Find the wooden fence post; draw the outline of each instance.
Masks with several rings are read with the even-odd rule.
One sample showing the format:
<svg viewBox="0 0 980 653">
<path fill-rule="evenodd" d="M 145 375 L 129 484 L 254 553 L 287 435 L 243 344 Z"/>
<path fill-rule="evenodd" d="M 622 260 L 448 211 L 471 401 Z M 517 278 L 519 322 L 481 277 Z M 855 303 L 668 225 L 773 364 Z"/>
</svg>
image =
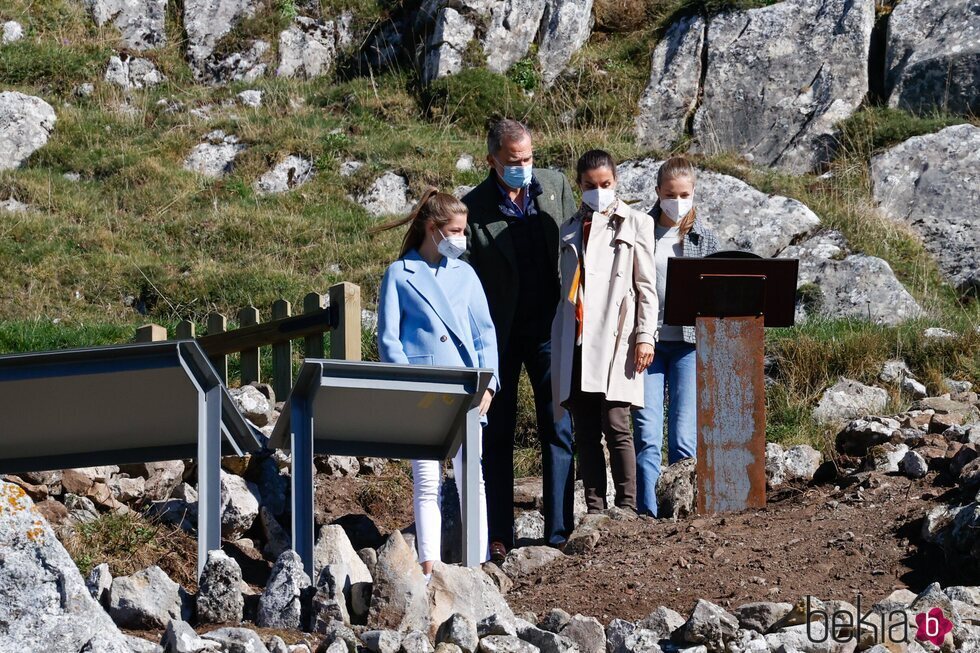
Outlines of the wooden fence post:
<svg viewBox="0 0 980 653">
<path fill-rule="evenodd" d="M 342 282 L 329 288 L 329 303 L 331 312 L 337 318 L 336 325 L 331 334 L 331 358 L 344 360 L 361 361 L 361 306 L 359 285 L 347 282 Z"/>
<path fill-rule="evenodd" d="M 167 341 L 167 329 L 161 326 L 154 324 L 147 324 L 137 329 L 135 335 L 134 342 L 141 343 L 146 343 L 163 341 Z"/>
<path fill-rule="evenodd" d="M 314 335 L 306 336 L 305 341 L 305 358 L 322 359 L 324 355 L 323 333 Z M 303 303 L 303 310 L 304 314 L 308 314 L 324 309 L 324 295 L 316 292 L 310 292 L 305 297 Z"/>
<path fill-rule="evenodd" d="M 272 385 L 277 398 L 285 399 L 291 388 L 293 374 L 292 369 L 292 344 L 289 340 L 272 345 L 272 356 L 273 374 Z M 291 317 L 291 303 L 285 300 L 279 299 L 272 304 L 272 319 L 274 320 Z"/>
<path fill-rule="evenodd" d="M 176 335 L 177 339 L 195 339 L 195 324 L 189 320 L 183 320 L 176 326 Z"/>
<path fill-rule="evenodd" d="M 216 312 L 208 313 L 206 320 L 207 331 L 208 335 L 223 333 L 227 330 L 227 318 L 223 315 Z M 222 383 L 227 387 L 228 381 L 228 355 L 221 355 L 219 356 L 210 357 L 211 362 L 217 372 Z"/>
<path fill-rule="evenodd" d="M 241 382 L 243 386 L 253 382 L 261 382 L 260 361 L 260 351 L 258 347 L 255 347 L 241 351 Z M 260 323 L 260 318 L 258 310 L 253 306 L 249 306 L 240 310 L 238 317 L 240 327 L 256 325 Z"/>
</svg>

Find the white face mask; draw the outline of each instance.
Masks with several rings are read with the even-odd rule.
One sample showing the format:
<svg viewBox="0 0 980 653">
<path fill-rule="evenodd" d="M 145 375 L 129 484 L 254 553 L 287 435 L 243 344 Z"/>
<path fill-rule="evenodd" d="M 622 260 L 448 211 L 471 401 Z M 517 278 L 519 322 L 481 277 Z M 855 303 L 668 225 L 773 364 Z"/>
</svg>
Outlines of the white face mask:
<svg viewBox="0 0 980 653">
<path fill-rule="evenodd" d="M 614 188 L 598 188 L 585 191 L 582 194 L 582 199 L 584 203 L 595 211 L 601 212 L 609 208 L 616 199 L 616 193 Z"/>
<path fill-rule="evenodd" d="M 440 232 L 442 239 L 437 244 L 437 249 L 440 254 L 450 259 L 458 259 L 466 250 L 466 239 L 465 235 L 460 235 L 446 236 Z"/>
<path fill-rule="evenodd" d="M 693 207 L 693 198 L 678 198 L 674 199 L 660 199 L 660 205 L 661 209 L 666 216 L 676 223 L 678 223 L 689 214 Z"/>
</svg>

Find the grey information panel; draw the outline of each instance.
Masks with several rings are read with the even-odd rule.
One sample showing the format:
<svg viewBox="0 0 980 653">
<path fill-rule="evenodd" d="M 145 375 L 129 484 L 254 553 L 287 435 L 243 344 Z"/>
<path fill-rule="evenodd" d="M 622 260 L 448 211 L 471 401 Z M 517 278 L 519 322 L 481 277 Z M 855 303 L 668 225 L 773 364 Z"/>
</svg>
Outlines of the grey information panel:
<svg viewBox="0 0 980 653">
<path fill-rule="evenodd" d="M 308 359 L 304 363 L 271 439 L 270 446 L 292 450 L 293 545 L 311 576 L 316 579 L 313 561 L 313 454 L 330 454 L 397 458 L 442 460 L 455 455 L 459 447 L 463 446 L 463 475 L 462 484 L 464 540 L 463 561 L 469 566 L 479 564 L 483 546 L 478 537 L 478 481 L 480 417 L 475 402 L 485 391 L 492 377 L 491 370 Z"/>
<path fill-rule="evenodd" d="M 197 457 L 200 505 L 198 532 L 199 571 L 204 565 L 207 551 L 220 548 L 220 454 L 240 455 L 263 450 L 265 438 L 243 419 L 198 343 L 191 340 L 91 348 L 0 356 L 0 410 L 6 416 L 0 426 L 0 473 L 9 473 Z"/>
</svg>

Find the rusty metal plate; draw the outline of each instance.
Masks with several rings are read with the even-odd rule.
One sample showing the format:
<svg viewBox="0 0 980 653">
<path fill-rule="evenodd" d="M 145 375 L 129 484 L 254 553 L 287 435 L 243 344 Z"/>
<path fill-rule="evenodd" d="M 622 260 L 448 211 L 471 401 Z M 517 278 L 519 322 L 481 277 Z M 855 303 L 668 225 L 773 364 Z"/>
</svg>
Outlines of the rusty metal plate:
<svg viewBox="0 0 980 653">
<path fill-rule="evenodd" d="M 698 512 L 703 515 L 730 512 L 766 506 L 765 445 L 765 391 L 763 365 L 764 339 L 763 316 L 724 318 L 696 318 L 697 360 L 698 453 L 697 458 Z"/>
</svg>

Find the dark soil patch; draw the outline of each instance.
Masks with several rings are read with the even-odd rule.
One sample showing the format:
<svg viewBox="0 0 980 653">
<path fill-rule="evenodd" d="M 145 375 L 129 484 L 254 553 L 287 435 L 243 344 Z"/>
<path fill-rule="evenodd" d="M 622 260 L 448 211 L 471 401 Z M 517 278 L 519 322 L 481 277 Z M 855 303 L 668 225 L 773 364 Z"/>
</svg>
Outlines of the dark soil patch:
<svg viewBox="0 0 980 653">
<path fill-rule="evenodd" d="M 921 549 L 920 532 L 924 514 L 944 500 L 945 488 L 896 476 L 873 475 L 850 487 L 820 486 L 785 490 L 771 497 L 767 509 L 712 517 L 697 517 L 675 522 L 644 518 L 634 522 L 612 522 L 592 553 L 566 557 L 520 580 L 506 598 L 516 612 L 529 611 L 541 615 L 554 608 L 596 617 L 605 623 L 614 618 L 640 619 L 662 605 L 687 614 L 700 597 L 729 608 L 753 601 L 780 601 L 794 603 L 809 594 L 822 599 L 857 600 L 867 607 L 900 587 L 918 591 L 935 580 L 944 586 L 976 584 L 980 579 L 967 577 L 961 569 L 947 567 L 939 549 Z"/>
</svg>

